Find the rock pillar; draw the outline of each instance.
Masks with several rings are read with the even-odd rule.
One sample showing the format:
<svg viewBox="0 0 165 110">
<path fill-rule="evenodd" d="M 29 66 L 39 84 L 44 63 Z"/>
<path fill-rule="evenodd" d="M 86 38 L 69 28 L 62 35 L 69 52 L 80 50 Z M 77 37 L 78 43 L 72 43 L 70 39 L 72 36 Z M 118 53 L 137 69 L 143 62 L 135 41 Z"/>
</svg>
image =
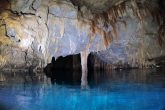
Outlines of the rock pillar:
<svg viewBox="0 0 165 110">
<path fill-rule="evenodd" d="M 88 74 L 87 61 L 88 56 L 89 52 L 88 51 L 84 51 L 82 52 L 81 53 L 81 66 L 82 70 L 81 83 L 81 88 L 84 89 L 88 88 L 88 83 L 87 78 Z"/>
</svg>

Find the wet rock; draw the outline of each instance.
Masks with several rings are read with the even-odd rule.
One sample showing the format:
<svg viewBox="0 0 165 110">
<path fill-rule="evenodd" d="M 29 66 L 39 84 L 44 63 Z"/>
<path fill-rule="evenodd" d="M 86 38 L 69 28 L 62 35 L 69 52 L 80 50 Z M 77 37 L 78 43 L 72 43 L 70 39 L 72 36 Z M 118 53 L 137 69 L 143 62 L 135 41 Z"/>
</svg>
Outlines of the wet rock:
<svg viewBox="0 0 165 110">
<path fill-rule="evenodd" d="M 11 46 L 6 47 L 7 51 L 2 51 L 1 55 L 2 54 L 8 56 L 5 60 L 7 67 L 10 67 L 10 65 L 16 65 L 16 67 L 27 66 L 33 65 L 33 61 L 35 58 L 38 63 L 37 67 L 44 67 L 47 63 L 51 61 L 52 55 L 56 59 L 60 56 L 64 56 L 81 53 L 83 51 L 88 50 L 90 54 L 90 52 L 98 52 L 94 54 L 103 61 L 107 63 L 115 65 L 128 64 L 132 66 L 137 66 L 149 64 L 155 62 L 149 62 L 145 60 L 150 59 L 157 57 L 164 56 L 165 54 L 164 46 L 160 47 L 157 41 L 158 29 L 160 26 L 153 18 L 149 13 L 142 8 L 140 11 L 137 4 L 136 1 L 121 2 L 118 0 L 116 0 L 112 3 L 110 3 L 111 0 L 100 1 L 92 5 L 93 1 L 85 1 L 81 3 L 72 3 L 67 0 L 23 0 L 11 0 L 11 7 L 10 11 L 4 9 L 1 14 L 0 19 L 2 24 L 6 30 L 6 34 L 4 31 L 3 36 L 7 35 L 11 39 L 9 40 L 14 41 Z M 151 1 L 150 5 L 153 6 L 153 10 L 156 10 L 158 3 L 157 5 L 157 1 Z M 111 4 L 110 6 L 103 7 L 105 3 Z M 140 1 L 142 7 L 144 2 Z M 95 14 L 94 10 L 98 10 Z M 99 6 L 101 7 L 99 10 Z"/>
<path fill-rule="evenodd" d="M 14 29 L 12 28 L 7 28 L 7 36 L 12 37 L 10 38 L 15 38 L 16 37 L 16 33 Z"/>
<path fill-rule="evenodd" d="M 30 14 L 35 13 L 34 10 L 31 9 L 31 6 L 34 0 L 22 0 L 24 1 L 20 0 L 11 0 L 11 9 L 14 13 L 15 12 L 19 14 L 24 13 L 32 13 Z"/>
<path fill-rule="evenodd" d="M 107 50 L 98 52 L 97 55 L 100 59 L 107 63 L 115 65 L 121 65 L 128 64 L 132 66 L 133 67 L 138 67 L 141 65 L 148 65 L 156 63 L 156 62 L 153 61 L 153 62 L 148 61 L 147 59 L 153 59 L 157 57 L 164 56 L 165 54 L 165 50 L 162 48 L 161 48 L 157 38 L 156 33 L 158 30 L 158 24 L 150 18 L 147 18 L 147 22 L 146 22 L 143 24 L 142 24 L 145 29 L 146 30 L 141 29 L 141 27 L 139 23 L 134 19 L 128 17 L 124 19 L 127 23 L 127 27 L 125 27 L 125 25 L 121 23 L 118 23 L 119 33 L 120 31 L 118 38 L 114 40 L 108 48 Z"/>
<path fill-rule="evenodd" d="M 4 82 L 6 79 L 2 73 L 0 73 L 0 82 Z"/>
<path fill-rule="evenodd" d="M 38 19 L 38 22 L 40 22 L 46 23 L 48 18 L 48 7 L 43 5 L 39 7 L 36 12 L 36 16 L 40 18 L 42 20 L 40 21 Z"/>
<path fill-rule="evenodd" d="M 34 0 L 32 4 L 32 8 L 35 10 L 37 10 L 41 4 L 42 0 Z"/>
<path fill-rule="evenodd" d="M 63 1 L 62 3 L 58 2 L 60 3 L 56 2 L 54 2 L 54 5 L 50 5 L 49 8 L 49 13 L 55 16 L 56 17 L 66 18 L 75 19 L 77 18 L 77 13 L 78 13 L 76 8 L 69 2 L 67 2 Z"/>
</svg>

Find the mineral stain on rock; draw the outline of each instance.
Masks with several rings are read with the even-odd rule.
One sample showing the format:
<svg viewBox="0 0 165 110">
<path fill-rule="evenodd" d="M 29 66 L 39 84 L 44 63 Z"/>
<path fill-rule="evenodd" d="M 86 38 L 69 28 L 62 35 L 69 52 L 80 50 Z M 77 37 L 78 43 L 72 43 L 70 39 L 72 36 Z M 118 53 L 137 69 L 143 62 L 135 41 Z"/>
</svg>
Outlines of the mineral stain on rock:
<svg viewBox="0 0 165 110">
<path fill-rule="evenodd" d="M 0 3 L 0 9 L 1 11 L 6 9 L 10 9 L 10 4 L 9 0 L 1 0 Z"/>
<path fill-rule="evenodd" d="M 164 2 L 161 0 L 151 0 L 150 2 L 146 0 L 142 1 L 134 0 L 123 1 L 119 0 L 100 0 L 96 3 L 92 0 L 89 1 L 85 0 L 76 1 L 60 0 L 20 0 L 1 0 L 0 3 L 0 57 L 1 63 L 0 61 L 1 69 L 11 68 L 9 69 L 27 69 L 33 66 L 34 71 L 42 70 L 49 62 L 51 62 L 52 57 L 58 58 L 59 57 L 64 57 L 69 55 L 78 54 L 85 52 L 89 53 L 94 52 L 95 58 L 100 59 L 100 65 L 103 61 L 104 68 L 110 68 L 125 67 L 124 65 L 130 65 L 127 67 L 145 67 L 154 66 L 158 63 L 157 58 L 165 56 L 164 39 L 164 17 L 162 9 L 164 9 Z M 86 58 L 81 61 L 87 61 L 87 56 L 82 55 Z M 81 65 L 87 65 L 87 62 Z M 87 66 L 82 66 L 83 68 Z"/>
</svg>

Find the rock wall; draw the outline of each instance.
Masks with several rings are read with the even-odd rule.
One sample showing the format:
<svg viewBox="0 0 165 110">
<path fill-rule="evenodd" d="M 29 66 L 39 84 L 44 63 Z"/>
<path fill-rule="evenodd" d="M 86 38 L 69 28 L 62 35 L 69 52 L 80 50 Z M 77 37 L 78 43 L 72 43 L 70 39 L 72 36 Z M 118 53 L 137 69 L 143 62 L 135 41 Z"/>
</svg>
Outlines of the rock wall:
<svg viewBox="0 0 165 110">
<path fill-rule="evenodd" d="M 127 22 L 126 28 L 124 24 L 120 23 L 120 20 L 117 24 L 117 26 L 119 30 L 118 38 L 113 40 L 113 41 L 107 49 L 108 50 L 101 51 L 97 53 L 97 56 L 102 60 L 108 64 L 112 64 L 116 66 L 123 65 L 123 64 L 127 65 L 131 65 L 133 67 L 146 67 L 149 65 L 155 65 L 156 63 L 154 60 L 156 58 L 163 56 L 165 56 L 165 47 L 164 42 L 162 46 L 159 42 L 158 35 L 159 26 L 156 21 L 155 21 L 151 18 L 146 18 L 146 21 L 148 22 L 143 22 L 143 24 L 140 24 L 137 19 L 134 19 L 130 17 L 124 17 L 123 20 Z M 153 60 L 149 60 L 152 59 L 154 59 Z"/>
<path fill-rule="evenodd" d="M 65 1 L 56 1 L 50 0 L 46 1 L 42 0 L 24 0 L 26 1 L 18 0 L 13 0 L 9 2 L 9 9 L 5 9 L 2 6 L 1 17 L 1 21 L 3 21 L 6 32 L 4 32 L 12 42 L 11 44 L 5 47 L 7 53 L 2 52 L 6 55 L 6 66 L 12 65 L 12 67 L 26 67 L 31 65 L 38 66 L 43 66 L 49 62 L 50 62 L 52 57 L 58 58 L 60 56 L 66 56 L 72 54 L 76 54 L 87 49 L 87 48 L 91 51 L 97 51 L 103 49 L 104 47 L 102 39 L 98 34 L 93 40 L 89 36 L 89 25 L 79 26 L 82 24 L 78 20 L 77 16 L 78 10 L 77 8 L 73 6 L 71 2 Z"/>
<path fill-rule="evenodd" d="M 101 8 L 99 10 L 99 2 L 95 5 L 93 9 L 89 7 L 92 2 L 90 3 L 82 1 L 81 3 L 76 2 L 67 0 L 1 0 L 0 4 L 0 26 L 1 30 L 0 35 L 0 44 L 1 48 L 0 63 L 1 68 L 16 68 L 43 67 L 50 62 L 53 55 L 56 59 L 60 56 L 65 56 L 73 54 L 77 54 L 86 51 L 89 53 L 92 52 L 96 52 L 95 54 L 98 58 L 107 63 L 115 65 L 122 64 L 128 64 L 132 66 L 148 65 L 155 62 L 148 62 L 148 59 L 151 59 L 165 55 L 164 45 L 159 46 L 158 38 L 160 26 L 165 22 L 161 20 L 165 18 L 161 17 L 159 13 L 156 16 L 155 12 L 160 12 L 159 8 L 158 0 L 152 0 L 148 3 L 147 0 L 142 0 L 138 1 L 134 0 L 123 1 L 117 0 L 109 5 L 104 7 L 105 2 L 110 4 L 110 0 L 105 0 L 104 3 L 100 1 Z M 153 19 L 155 17 L 159 17 L 160 23 Z M 161 38 L 161 42 L 164 41 L 163 33 L 160 38 Z M 98 8 L 96 12 L 94 12 L 94 8 Z M 164 28 L 162 28 L 162 32 L 164 32 Z"/>
</svg>

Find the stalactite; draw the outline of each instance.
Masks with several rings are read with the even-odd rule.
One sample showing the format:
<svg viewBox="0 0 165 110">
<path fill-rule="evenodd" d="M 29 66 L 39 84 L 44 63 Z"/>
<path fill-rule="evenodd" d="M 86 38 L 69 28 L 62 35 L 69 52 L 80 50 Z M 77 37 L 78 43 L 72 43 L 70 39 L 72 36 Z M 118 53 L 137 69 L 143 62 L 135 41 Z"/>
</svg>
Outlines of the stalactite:
<svg viewBox="0 0 165 110">
<path fill-rule="evenodd" d="M 61 39 L 64 35 L 65 29 L 64 23 L 64 20 L 61 20 L 60 24 L 61 28 L 60 31 Z"/>
<path fill-rule="evenodd" d="M 0 82 L 2 82 L 6 80 L 5 76 L 1 73 L 0 74 Z"/>
<path fill-rule="evenodd" d="M 83 14 L 87 12 L 81 12 L 81 14 L 80 16 L 84 19 L 80 19 L 83 20 L 85 23 L 89 24 L 91 28 L 90 29 L 93 34 L 89 34 L 91 35 L 91 37 L 95 35 L 95 33 L 99 33 L 103 38 L 104 44 L 106 48 L 107 48 L 112 41 L 113 39 L 118 37 L 118 32 L 116 24 L 117 23 L 119 18 L 121 18 L 127 14 L 128 10 L 132 10 L 135 17 L 139 20 L 140 25 L 143 25 L 144 23 L 144 22 L 148 16 L 152 16 L 154 18 L 161 24 L 163 18 L 164 18 L 159 11 L 159 7 L 156 7 L 152 4 L 156 4 L 155 1 L 150 1 L 146 0 L 142 2 L 143 1 L 135 0 L 129 0 L 125 1 L 121 1 L 117 3 L 112 7 L 110 7 L 105 13 L 105 11 L 101 13 L 90 13 L 93 14 L 88 16 L 94 16 L 92 17 L 87 17 Z M 162 38 L 162 34 L 159 35 L 161 36 L 158 36 L 158 40 L 160 43 L 164 40 Z M 126 28 L 126 22 L 123 22 Z M 162 33 L 161 28 L 159 32 L 159 33 Z M 110 31 L 109 28 L 112 28 Z M 127 7 L 128 5 L 129 7 L 129 8 Z M 141 35 L 144 36 L 146 35 Z M 142 27 L 143 29 L 143 26 Z"/>
<path fill-rule="evenodd" d="M 6 56 L 2 55 L 0 55 L 0 70 L 6 63 L 6 58 L 7 60 Z"/>
<path fill-rule="evenodd" d="M 83 89 L 87 89 L 88 87 L 88 80 L 87 82 L 88 71 L 87 64 L 87 60 L 89 53 L 88 51 L 85 51 L 81 52 L 81 66 L 82 70 L 81 83 L 81 88 Z"/>
</svg>

